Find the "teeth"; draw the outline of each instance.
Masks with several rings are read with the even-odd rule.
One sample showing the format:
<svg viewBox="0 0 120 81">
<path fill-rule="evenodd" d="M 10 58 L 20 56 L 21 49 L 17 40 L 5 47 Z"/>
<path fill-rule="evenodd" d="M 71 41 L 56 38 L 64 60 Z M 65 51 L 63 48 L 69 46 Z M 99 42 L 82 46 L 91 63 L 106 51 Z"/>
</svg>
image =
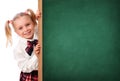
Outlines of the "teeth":
<svg viewBox="0 0 120 81">
<path fill-rule="evenodd" d="M 29 32 L 24 32 L 24 34 L 29 34 Z"/>
<path fill-rule="evenodd" d="M 27 31 L 22 34 L 29 34 L 30 32 L 31 31 Z"/>
</svg>

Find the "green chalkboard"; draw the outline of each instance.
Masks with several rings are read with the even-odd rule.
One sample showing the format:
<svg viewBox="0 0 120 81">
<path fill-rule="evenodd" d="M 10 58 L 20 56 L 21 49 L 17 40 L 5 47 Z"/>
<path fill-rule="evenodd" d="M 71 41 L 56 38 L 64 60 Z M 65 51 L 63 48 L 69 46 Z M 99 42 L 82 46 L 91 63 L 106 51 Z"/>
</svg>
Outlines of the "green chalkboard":
<svg viewBox="0 0 120 81">
<path fill-rule="evenodd" d="M 44 11 L 43 18 L 43 80 L 46 81 L 120 81 L 120 0 L 43 0 L 43 13 Z"/>
</svg>

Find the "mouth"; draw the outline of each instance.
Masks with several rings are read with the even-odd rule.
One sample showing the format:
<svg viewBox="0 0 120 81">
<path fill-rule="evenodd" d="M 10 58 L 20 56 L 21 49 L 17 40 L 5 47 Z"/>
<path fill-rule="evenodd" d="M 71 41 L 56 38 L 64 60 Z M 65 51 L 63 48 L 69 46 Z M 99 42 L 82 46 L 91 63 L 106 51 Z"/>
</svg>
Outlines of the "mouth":
<svg viewBox="0 0 120 81">
<path fill-rule="evenodd" d="M 27 31 L 22 34 L 26 35 L 30 35 L 31 31 Z"/>
</svg>

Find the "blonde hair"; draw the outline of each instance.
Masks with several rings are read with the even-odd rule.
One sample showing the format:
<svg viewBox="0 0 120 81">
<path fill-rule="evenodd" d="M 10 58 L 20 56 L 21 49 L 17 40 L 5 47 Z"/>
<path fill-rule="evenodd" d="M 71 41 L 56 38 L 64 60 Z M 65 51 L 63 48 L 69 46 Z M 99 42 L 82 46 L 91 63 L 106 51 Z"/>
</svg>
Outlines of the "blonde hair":
<svg viewBox="0 0 120 81">
<path fill-rule="evenodd" d="M 12 44 L 12 32 L 10 27 L 10 23 L 13 27 L 14 29 L 14 21 L 19 18 L 23 16 L 27 16 L 31 18 L 30 19 L 33 21 L 34 25 L 37 25 L 37 20 L 36 22 L 37 19 L 35 14 L 31 9 L 27 9 L 26 12 L 21 12 L 15 15 L 13 19 L 11 21 L 7 20 L 9 21 L 6 21 L 5 26 L 5 34 L 7 39 L 6 46 L 8 46 L 9 42 L 11 46 Z"/>
</svg>

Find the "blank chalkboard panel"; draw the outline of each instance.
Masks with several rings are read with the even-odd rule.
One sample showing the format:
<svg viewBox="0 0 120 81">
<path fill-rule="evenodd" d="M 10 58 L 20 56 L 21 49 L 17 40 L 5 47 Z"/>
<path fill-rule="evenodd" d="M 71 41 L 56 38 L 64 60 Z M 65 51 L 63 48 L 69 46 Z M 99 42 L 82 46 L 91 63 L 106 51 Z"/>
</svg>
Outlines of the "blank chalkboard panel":
<svg viewBox="0 0 120 81">
<path fill-rule="evenodd" d="M 120 1 L 118 0 L 43 0 L 43 13 L 44 11 L 43 18 L 43 70 L 43 80 L 46 81 L 120 81 Z"/>
</svg>

